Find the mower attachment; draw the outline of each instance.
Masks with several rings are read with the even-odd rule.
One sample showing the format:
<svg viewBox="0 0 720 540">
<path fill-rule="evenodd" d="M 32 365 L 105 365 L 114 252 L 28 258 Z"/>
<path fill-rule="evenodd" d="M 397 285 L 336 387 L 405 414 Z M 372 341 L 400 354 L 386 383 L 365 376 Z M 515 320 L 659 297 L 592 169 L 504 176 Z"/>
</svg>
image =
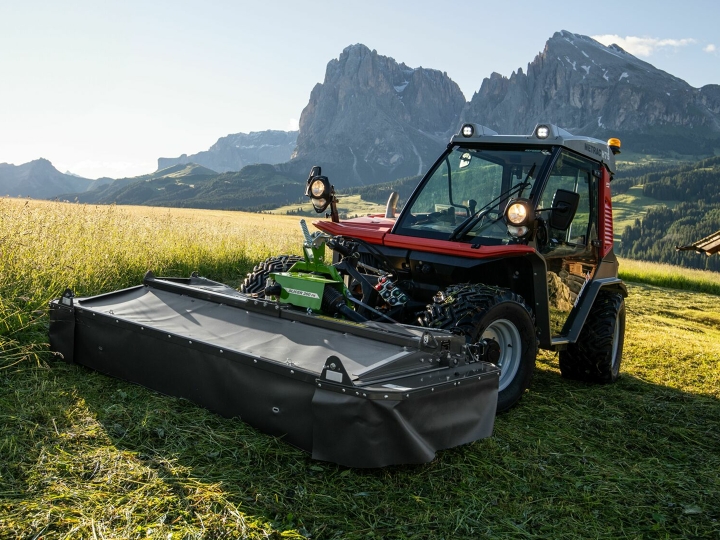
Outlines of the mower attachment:
<svg viewBox="0 0 720 540">
<path fill-rule="evenodd" d="M 465 345 L 464 338 L 445 331 L 374 322 L 350 322 L 286 308 L 277 302 L 252 298 L 222 284 L 202 278 L 156 278 L 149 272 L 142 285 L 93 297 L 74 298 L 70 290 L 50 304 L 50 343 L 65 359 L 169 395 L 186 398 L 228 417 L 239 417 L 251 425 L 311 453 L 313 458 L 353 467 L 376 467 L 432 461 L 437 451 L 491 436 L 496 409 L 499 369 L 492 364 L 478 360 Z"/>
</svg>

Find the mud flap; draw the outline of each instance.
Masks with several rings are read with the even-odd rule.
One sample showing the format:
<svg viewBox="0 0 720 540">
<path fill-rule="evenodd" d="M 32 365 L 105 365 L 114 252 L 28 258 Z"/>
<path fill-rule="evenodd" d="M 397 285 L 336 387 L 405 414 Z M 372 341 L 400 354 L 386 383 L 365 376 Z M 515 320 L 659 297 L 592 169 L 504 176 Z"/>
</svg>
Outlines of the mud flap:
<svg viewBox="0 0 720 540">
<path fill-rule="evenodd" d="M 317 388 L 312 400 L 313 422 L 312 458 L 354 467 L 382 467 L 395 464 L 418 464 L 433 461 L 436 451 L 457 446 L 490 436 L 493 430 L 497 397 L 497 380 L 491 377 L 456 387 L 452 386 L 415 395 L 410 393 L 407 399 L 369 399 Z"/>
</svg>

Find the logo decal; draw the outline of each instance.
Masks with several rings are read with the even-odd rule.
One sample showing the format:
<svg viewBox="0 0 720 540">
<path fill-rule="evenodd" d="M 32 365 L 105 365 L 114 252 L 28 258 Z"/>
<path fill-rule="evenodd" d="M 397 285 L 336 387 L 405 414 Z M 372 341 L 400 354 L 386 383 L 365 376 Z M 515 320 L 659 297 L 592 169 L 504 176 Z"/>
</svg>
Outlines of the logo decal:
<svg viewBox="0 0 720 540">
<path fill-rule="evenodd" d="M 286 289 L 288 293 L 296 295 L 315 299 L 319 299 L 319 295 L 316 293 L 296 289 L 292 289 L 288 288 L 289 289 Z"/>
</svg>

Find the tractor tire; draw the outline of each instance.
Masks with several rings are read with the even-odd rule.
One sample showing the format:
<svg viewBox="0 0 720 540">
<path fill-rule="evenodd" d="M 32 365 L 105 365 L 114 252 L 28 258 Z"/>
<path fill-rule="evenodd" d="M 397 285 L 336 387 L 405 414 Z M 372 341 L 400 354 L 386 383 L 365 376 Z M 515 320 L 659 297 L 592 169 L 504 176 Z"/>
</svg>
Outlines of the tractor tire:
<svg viewBox="0 0 720 540">
<path fill-rule="evenodd" d="M 296 262 L 304 260 L 302 257 L 291 255 L 281 255 L 268 258 L 254 267 L 252 272 L 248 273 L 240 288 L 240 292 L 258 298 L 265 298 L 265 288 L 267 279 L 270 273 L 287 271 Z"/>
<path fill-rule="evenodd" d="M 595 383 L 612 383 L 618 380 L 623 348 L 626 316 L 624 298 L 620 293 L 604 291 L 600 290 L 577 341 L 559 354 L 559 363 L 562 377 L 569 379 Z"/>
<path fill-rule="evenodd" d="M 500 413 L 509 410 L 519 401 L 530 384 L 535 367 L 538 345 L 533 314 L 522 297 L 506 289 L 487 286 L 479 284 L 457 284 L 449 287 L 436 303 L 427 306 L 426 311 L 421 314 L 419 321 L 422 326 L 445 329 L 464 334 L 468 343 L 474 343 L 487 338 L 493 338 L 500 346 L 501 356 L 497 363 L 501 371 L 499 382 L 499 392 L 496 412 Z"/>
</svg>

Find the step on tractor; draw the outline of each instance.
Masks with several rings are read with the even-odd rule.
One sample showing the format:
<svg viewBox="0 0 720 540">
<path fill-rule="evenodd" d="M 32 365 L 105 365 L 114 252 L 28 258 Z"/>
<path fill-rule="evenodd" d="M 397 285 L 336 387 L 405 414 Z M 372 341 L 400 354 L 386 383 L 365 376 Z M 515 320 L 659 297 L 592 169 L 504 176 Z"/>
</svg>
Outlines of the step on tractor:
<svg viewBox="0 0 720 540">
<path fill-rule="evenodd" d="M 245 279 L 239 291 L 196 275 L 186 278 L 159 278 L 149 272 L 142 285 L 90 298 L 75 298 L 71 290 L 51 303 L 50 345 L 67 360 L 171 394 L 189 399 L 227 416 L 236 416 L 311 453 L 314 458 L 361 468 L 432 461 L 436 451 L 490 436 L 496 413 L 510 410 L 530 387 L 539 348 L 558 352 L 562 377 L 593 383 L 612 383 L 618 378 L 624 341 L 626 287 L 618 277 L 618 263 L 613 251 L 613 224 L 610 186 L 621 141 L 579 137 L 549 123 L 538 124 L 530 135 L 501 135 L 482 125 L 468 123 L 455 135 L 398 213 L 398 194 L 391 194 L 384 213 L 340 221 L 334 187 L 318 166 L 311 169 L 305 190 L 316 211 L 327 218 L 313 223 L 317 230 L 311 234 L 304 220 L 302 255 L 277 255 L 260 262 Z"/>
</svg>

